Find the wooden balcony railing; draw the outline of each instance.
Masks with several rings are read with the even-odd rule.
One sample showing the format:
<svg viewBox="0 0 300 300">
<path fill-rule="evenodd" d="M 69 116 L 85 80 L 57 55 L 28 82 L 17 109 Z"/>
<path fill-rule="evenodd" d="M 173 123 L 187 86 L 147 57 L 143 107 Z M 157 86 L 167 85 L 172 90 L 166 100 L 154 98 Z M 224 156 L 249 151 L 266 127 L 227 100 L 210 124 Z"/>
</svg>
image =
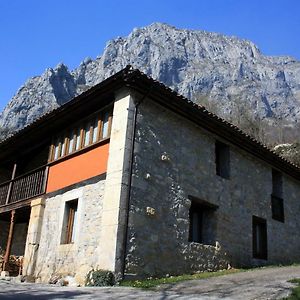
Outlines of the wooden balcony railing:
<svg viewBox="0 0 300 300">
<path fill-rule="evenodd" d="M 45 191 L 48 169 L 48 168 L 44 166 L 17 177 L 10 181 L 0 184 L 0 206 L 1 206 L 28 199 L 43 194 Z"/>
</svg>

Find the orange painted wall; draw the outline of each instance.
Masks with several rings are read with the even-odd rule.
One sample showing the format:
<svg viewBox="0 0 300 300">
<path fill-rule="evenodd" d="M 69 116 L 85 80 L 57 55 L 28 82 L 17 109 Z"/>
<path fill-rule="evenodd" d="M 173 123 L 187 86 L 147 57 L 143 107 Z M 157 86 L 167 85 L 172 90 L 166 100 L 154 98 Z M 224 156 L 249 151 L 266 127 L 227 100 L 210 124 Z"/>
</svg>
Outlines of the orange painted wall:
<svg viewBox="0 0 300 300">
<path fill-rule="evenodd" d="M 78 155 L 62 161 L 50 166 L 49 170 L 46 193 L 52 192 L 87 179 L 98 175 L 106 172 L 107 166 L 109 143 L 108 143 Z"/>
</svg>

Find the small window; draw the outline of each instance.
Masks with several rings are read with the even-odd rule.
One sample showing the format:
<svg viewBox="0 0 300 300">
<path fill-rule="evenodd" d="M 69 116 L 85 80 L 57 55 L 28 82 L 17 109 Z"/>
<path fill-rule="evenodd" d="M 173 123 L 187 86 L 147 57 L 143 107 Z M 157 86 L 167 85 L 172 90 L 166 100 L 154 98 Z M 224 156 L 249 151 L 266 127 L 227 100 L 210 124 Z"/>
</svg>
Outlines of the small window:
<svg viewBox="0 0 300 300">
<path fill-rule="evenodd" d="M 192 202 L 192 204 L 189 213 L 190 228 L 189 231 L 189 241 L 192 242 L 202 243 L 203 241 L 203 225 L 202 227 L 203 221 L 202 223 L 203 215 L 203 211 L 201 206 L 194 205 L 196 204 Z"/>
<path fill-rule="evenodd" d="M 259 259 L 263 259 L 267 260 L 267 227 L 266 220 L 255 216 L 253 216 L 253 257 Z"/>
<path fill-rule="evenodd" d="M 272 212 L 272 218 L 275 220 L 282 222 L 284 222 L 284 210 L 283 199 L 277 197 L 273 195 L 271 196 Z"/>
<path fill-rule="evenodd" d="M 60 151 L 60 143 L 58 139 L 56 143 L 55 142 L 54 151 L 54 159 L 58 159 L 60 155 L 59 153 Z"/>
<path fill-rule="evenodd" d="M 272 193 L 271 197 L 272 217 L 273 219 L 282 222 L 284 222 L 284 202 L 282 198 L 283 193 L 282 178 L 282 173 L 277 171 L 278 170 L 272 170 Z"/>
<path fill-rule="evenodd" d="M 102 135 L 102 138 L 104 138 L 108 137 L 109 133 L 109 112 L 106 112 L 103 117 Z"/>
<path fill-rule="evenodd" d="M 230 175 L 230 151 L 229 146 L 225 144 L 218 141 L 215 144 L 215 155 L 216 173 L 217 175 L 227 179 L 229 179 Z"/>
<path fill-rule="evenodd" d="M 84 141 L 84 146 L 88 146 L 90 143 L 91 130 L 91 126 L 90 122 L 86 124 L 84 134 L 85 134 Z"/>
<path fill-rule="evenodd" d="M 189 196 L 190 200 L 191 200 L 191 204 L 189 212 L 189 241 L 192 242 L 207 244 L 215 244 L 215 238 L 216 224 L 215 211 L 217 208 L 217 206 L 191 196 Z"/>
<path fill-rule="evenodd" d="M 57 137 L 54 147 L 54 159 L 57 159 L 64 155 L 65 146 L 65 142 L 63 137 L 59 137 L 58 139 Z"/>
<path fill-rule="evenodd" d="M 76 230 L 77 220 L 77 214 L 78 200 L 73 200 L 65 203 L 65 209 L 63 226 L 62 237 L 62 244 L 67 244 L 74 243 Z"/>
<path fill-rule="evenodd" d="M 93 122 L 92 135 L 92 143 L 93 143 L 97 142 L 99 134 L 99 131 L 98 133 L 99 129 L 100 125 L 99 126 L 100 121 L 97 117 Z"/>
<path fill-rule="evenodd" d="M 62 158 L 65 154 L 66 148 L 66 139 L 63 139 L 61 143 L 61 156 Z"/>
<path fill-rule="evenodd" d="M 75 150 L 79 150 L 81 147 L 81 130 L 79 127 L 76 132 L 75 148 Z"/>
<path fill-rule="evenodd" d="M 69 141 L 68 145 L 67 154 L 69 154 L 73 152 L 74 144 L 74 133 L 73 129 L 70 133 L 69 137 Z"/>
</svg>

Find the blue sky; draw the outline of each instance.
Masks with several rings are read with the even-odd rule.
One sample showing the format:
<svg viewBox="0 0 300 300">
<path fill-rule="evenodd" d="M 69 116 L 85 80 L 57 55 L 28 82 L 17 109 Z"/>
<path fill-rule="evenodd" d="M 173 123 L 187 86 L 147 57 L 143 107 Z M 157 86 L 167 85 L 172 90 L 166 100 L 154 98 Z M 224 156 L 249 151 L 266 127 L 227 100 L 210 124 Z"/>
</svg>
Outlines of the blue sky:
<svg viewBox="0 0 300 300">
<path fill-rule="evenodd" d="M 171 0 L 153 0 L 149 1 L 137 0 L 114 1 L 90 0 L 43 0 L 10 0 L 0 0 L 0 58 L 1 62 L 0 83 L 0 111 L 20 86 L 30 77 L 39 75 L 48 67 L 55 67 L 59 62 L 63 62 L 73 69 L 87 56 L 94 58 L 102 53 L 107 41 L 118 36 L 127 36 L 134 27 L 142 27 L 157 21 L 168 23 L 180 28 L 199 29 L 232 35 L 251 40 L 256 43 L 263 53 L 269 55 L 291 55 L 300 60 L 300 0 L 197 0 L 187 0 L 183 1 Z"/>
</svg>

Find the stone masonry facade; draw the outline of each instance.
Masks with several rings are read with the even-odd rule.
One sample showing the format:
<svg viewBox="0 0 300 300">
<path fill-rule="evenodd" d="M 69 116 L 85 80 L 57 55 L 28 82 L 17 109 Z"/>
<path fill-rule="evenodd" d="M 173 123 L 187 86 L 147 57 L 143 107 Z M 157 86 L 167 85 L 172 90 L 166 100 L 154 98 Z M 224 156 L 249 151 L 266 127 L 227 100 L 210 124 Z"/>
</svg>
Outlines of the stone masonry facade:
<svg viewBox="0 0 300 300">
<path fill-rule="evenodd" d="M 115 99 L 108 160 L 106 174 L 98 175 L 102 178 L 95 182 L 96 177 L 66 188 L 47 194 L 41 198 L 33 200 L 31 204 L 31 212 L 25 253 L 24 274 L 33 277 L 39 282 L 49 282 L 50 278 L 72 276 L 78 284 L 84 285 L 87 273 L 93 269 L 101 269 L 113 271 L 119 279 L 121 275 L 124 253 L 123 247 L 126 228 L 125 229 L 126 200 L 130 150 L 128 146 L 131 142 L 133 102 L 128 90 L 122 90 Z M 67 243 L 62 242 L 66 227 L 66 214 L 67 207 L 73 200 L 77 200 L 77 221 L 72 226 L 75 231 L 75 240 Z"/>
<path fill-rule="evenodd" d="M 135 155 L 130 206 L 126 261 L 126 274 L 142 276 L 157 276 L 167 274 L 177 274 L 205 270 L 214 270 L 227 267 L 229 263 L 235 266 L 247 266 L 259 264 L 284 263 L 300 261 L 300 237 L 299 233 L 300 223 L 299 213 L 300 209 L 300 184 L 288 176 L 283 175 L 283 194 L 285 219 L 284 223 L 272 219 L 271 206 L 272 180 L 272 167 L 252 156 L 229 144 L 230 150 L 230 178 L 226 179 L 216 175 L 215 154 L 215 141 L 228 142 L 208 132 L 191 122 L 147 99 L 139 107 L 135 145 Z M 218 207 L 213 214 L 214 224 L 212 229 L 214 242 L 207 245 L 188 241 L 189 233 L 189 211 L 191 204 L 190 196 L 204 200 Z M 252 259 L 252 215 L 266 219 L 268 234 L 268 261 Z"/>
<path fill-rule="evenodd" d="M 142 278 L 225 269 L 230 266 L 239 267 L 270 264 L 300 262 L 300 186 L 299 181 L 275 168 L 275 164 L 297 178 L 297 169 L 291 172 L 289 168 L 275 161 L 274 167 L 265 161 L 273 162 L 273 157 L 263 160 L 257 157 L 264 151 L 243 150 L 230 142 L 230 135 L 226 139 L 206 130 L 190 120 L 171 110 L 174 99 L 164 107 L 158 103 L 163 94 L 152 94 L 149 85 L 149 94 L 131 88 L 128 82 L 114 91 L 114 102 L 107 165 L 104 173 L 47 194 L 39 195 L 31 201 L 31 211 L 25 248 L 23 274 L 34 277 L 38 282 L 47 282 L 54 277 L 72 276 L 78 284 L 83 285 L 87 274 L 91 269 L 101 269 L 113 271 L 118 279 L 129 277 Z M 274 197 L 274 175 L 280 173 L 282 189 L 279 201 L 283 199 L 284 221 L 275 220 L 272 214 L 272 192 Z M 225 146 L 228 158 L 227 175 L 221 177 L 217 170 L 216 149 L 219 144 Z M 253 258 L 254 245 L 266 241 L 267 257 Z M 25 227 L 21 225 L 16 226 L 16 231 L 21 232 L 12 249 L 16 250 L 21 245 L 24 249 Z M 76 203 L 76 217 L 66 226 L 70 219 L 70 203 Z M 71 228 L 72 240 L 64 239 L 66 228 Z M 8 232 L 8 226 L 0 234 L 0 242 Z M 264 222 L 258 227 L 253 223 L 257 219 Z M 194 238 L 201 230 L 201 241 Z M 201 206 L 201 213 L 193 211 Z M 185 107 L 184 115 L 191 112 Z M 216 129 L 208 126 L 211 130 L 220 134 Z M 258 239 L 254 239 L 254 228 Z M 194 119 L 197 111 L 192 110 Z M 98 157 L 94 159 L 96 165 Z"/>
<path fill-rule="evenodd" d="M 78 283 L 84 284 L 85 277 L 88 272 L 99 265 L 101 257 L 98 253 L 101 239 L 101 222 L 105 179 L 98 182 L 82 186 L 63 193 L 58 194 L 52 197 L 48 197 L 45 202 L 45 208 L 41 231 L 41 236 L 34 276 L 39 281 L 48 282 L 51 277 L 55 275 L 65 276 L 67 275 L 74 276 Z M 65 202 L 78 199 L 78 220 L 77 218 L 75 241 L 71 244 L 62 244 L 61 239 Z"/>
</svg>

